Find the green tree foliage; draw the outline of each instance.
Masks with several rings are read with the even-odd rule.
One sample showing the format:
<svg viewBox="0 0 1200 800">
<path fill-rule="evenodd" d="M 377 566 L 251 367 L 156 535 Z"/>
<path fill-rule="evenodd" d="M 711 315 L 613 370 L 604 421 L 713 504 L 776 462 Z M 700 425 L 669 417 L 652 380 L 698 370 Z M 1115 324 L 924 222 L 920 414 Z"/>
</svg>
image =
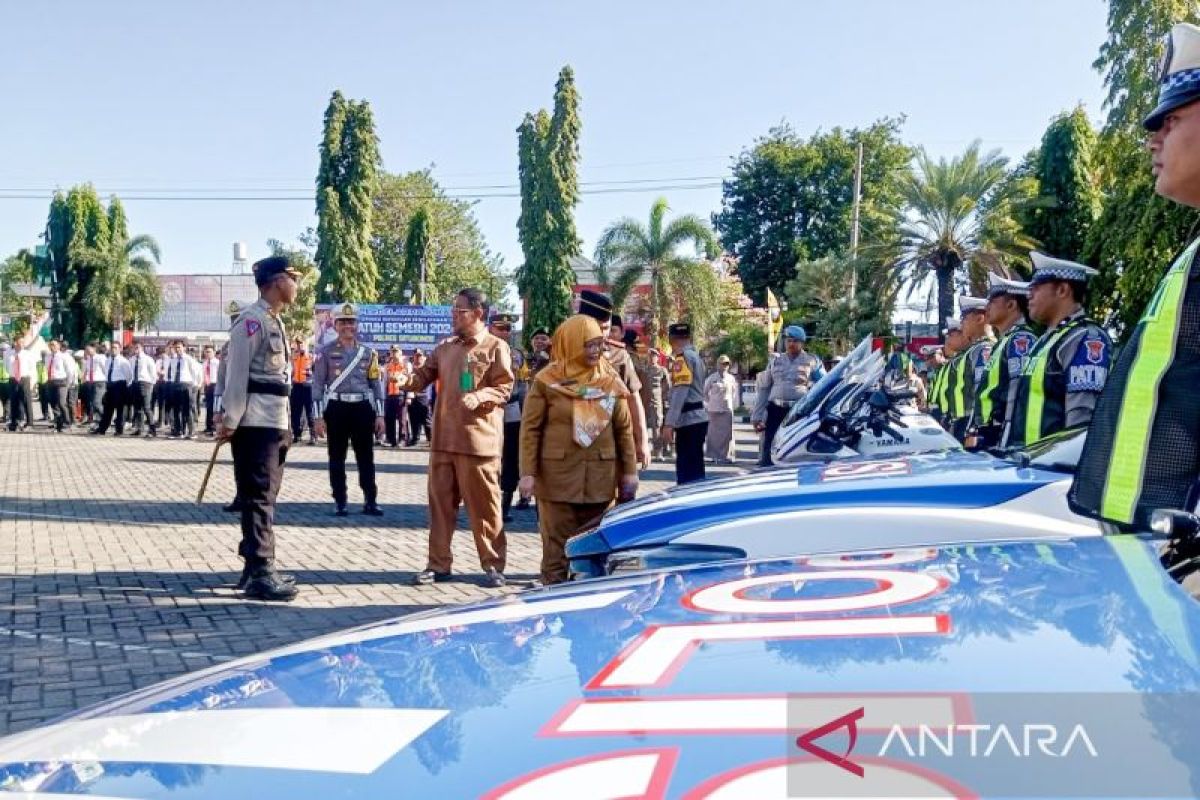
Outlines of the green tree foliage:
<svg viewBox="0 0 1200 800">
<path fill-rule="evenodd" d="M 1163 273 L 1179 250 L 1200 230 L 1200 214 L 1156 195 L 1141 122 L 1156 105 L 1163 39 L 1175 22 L 1200 22 L 1200 6 L 1193 0 L 1109 0 L 1108 35 L 1093 66 L 1105 75 L 1107 119 L 1098 146 L 1098 165 L 1104 193 L 1102 210 L 1084 249 L 1084 260 L 1102 270 L 1089 295 L 1093 314 L 1110 320 L 1118 329 L 1128 332 L 1138 320 Z"/>
<path fill-rule="evenodd" d="M 904 202 L 904 178 L 913 153 L 898 137 L 903 120 L 884 118 L 863 129 L 835 129 L 802 140 L 787 124 L 775 128 L 734 159 L 732 177 L 723 183 L 722 210 L 712 219 L 726 250 L 739 257 L 738 271 L 747 292 L 761 305 L 768 287 L 780 295 L 786 283 L 794 277 L 797 262 L 818 259 L 848 251 L 851 235 L 855 161 L 859 142 L 864 146 L 860 239 L 880 262 L 895 257 Z"/>
<path fill-rule="evenodd" d="M 1081 258 L 1087 238 L 1100 210 L 1100 193 L 1094 161 L 1096 135 L 1083 108 L 1079 107 L 1072 112 L 1055 118 L 1044 133 L 1036 162 L 1035 176 L 1039 190 L 1038 202 L 1030 209 L 1025 224 L 1025 232 L 1038 242 L 1042 250 L 1057 257 L 1073 260 Z"/>
<path fill-rule="evenodd" d="M 123 206 L 114 197 L 108 208 L 108 217 L 113 235 L 104 246 L 84 249 L 77 254 L 76 261 L 90 272 L 92 277 L 81 299 L 89 323 L 86 338 L 106 340 L 112 330 L 148 323 L 158 318 L 161 311 L 161 294 L 155 270 L 161 262 L 161 250 L 156 240 L 146 234 L 129 237 Z"/>
<path fill-rule="evenodd" d="M 899 274 L 889 265 L 866 258 L 831 257 L 798 263 L 795 278 L 785 286 L 785 295 L 789 304 L 789 315 L 795 315 L 812 337 L 827 344 L 829 353 L 845 353 L 865 336 L 889 334 L 891 330 L 891 319 L 900 285 Z M 852 269 L 857 278 L 855 302 L 850 303 Z"/>
<path fill-rule="evenodd" d="M 1004 260 L 1025 258 L 1034 243 L 1016 225 L 999 218 L 1011 212 L 1013 197 L 1022 184 L 1008 179 L 1007 160 L 996 151 L 982 154 L 977 140 L 960 156 L 934 161 L 922 150 L 917 153 L 917 171 L 908 177 L 904 190 L 908 208 L 908 221 L 902 226 L 903 254 L 896 264 L 912 290 L 921 285 L 931 273 L 936 279 L 939 320 L 956 315 L 955 296 L 960 281 L 965 283 L 968 276 L 966 265 L 975 264 L 969 279 L 974 293 L 981 294 L 985 290 L 987 269 L 1002 265 Z"/>
<path fill-rule="evenodd" d="M 743 319 L 729 326 L 715 344 L 713 356 L 727 355 L 730 359 L 738 375 L 747 376 L 764 368 L 769 350 L 765 326 Z"/>
<path fill-rule="evenodd" d="M 594 254 L 600 281 L 611 287 L 614 308 L 622 308 L 633 289 L 640 283 L 648 280 L 650 291 L 647 313 L 647 330 L 659 341 L 666 341 L 666 326 L 673 321 L 687 318 L 696 329 L 695 335 L 701 338 L 713 329 L 721 312 L 718 279 L 710 261 L 719 254 L 719 246 L 714 234 L 704 220 L 694 215 L 686 215 L 667 221 L 668 204 L 665 198 L 660 198 L 652 205 L 647 226 L 627 216 L 606 227 L 599 239 Z"/>
<path fill-rule="evenodd" d="M 318 290 L 325 301 L 373 302 L 378 296 L 379 274 L 371 245 L 374 200 L 378 187 L 380 166 L 379 143 L 375 133 L 372 113 L 368 102 L 348 100 L 338 91 L 334 91 L 326 111 L 317 184 L 316 207 L 318 217 L 316 262 L 319 268 Z"/>
<path fill-rule="evenodd" d="M 447 197 L 428 169 L 397 175 L 383 173 L 375 203 L 372 246 L 380 272 L 379 302 L 398 304 L 406 302 L 405 292 L 410 291 L 409 299 L 419 298 L 420 262 L 410 260 L 407 246 L 418 217 L 424 216 L 426 268 L 426 303 L 431 304 L 449 304 L 458 290 L 470 286 L 481 288 L 493 299 L 500 297 L 507 280 L 501 257 L 490 252 L 473 211 L 473 204 Z"/>
<path fill-rule="evenodd" d="M 290 265 L 301 273 L 295 302 L 283 312 L 283 322 L 290 336 L 308 337 L 313 333 L 314 312 L 317 290 L 317 283 L 319 272 L 311 251 L 306 244 L 305 237 L 301 237 L 302 247 L 289 246 L 277 239 L 269 239 L 266 243 L 273 256 L 282 256 L 287 257 Z"/>
<path fill-rule="evenodd" d="M 74 346 L 88 339 L 89 329 L 103 328 L 104 320 L 90 319 L 84 301 L 97 266 L 84 258 L 84 254 L 108 250 L 111 244 L 109 214 L 92 185 L 84 184 L 72 188 L 66 195 L 56 192 L 51 202 L 45 233 L 47 256 L 38 260 L 38 278 L 51 290 L 53 329 L 56 334 L 67 336 Z M 118 211 L 119 217 L 123 220 L 123 212 Z"/>
<path fill-rule="evenodd" d="M 541 326 L 552 330 L 570 314 L 575 277 L 570 264 L 571 258 L 580 254 L 581 242 L 576 231 L 573 210 L 579 199 L 578 175 L 580 123 L 578 112 L 579 98 L 571 68 L 563 67 L 557 82 L 552 115 L 543 110 L 525 116 L 517 130 L 521 208 L 518 224 L 518 233 L 525 261 L 516 272 L 518 288 L 527 305 L 524 327 L 527 332 Z"/>
<path fill-rule="evenodd" d="M 32 305 L 30 299 L 17 294 L 13 287 L 14 283 L 33 284 L 37 273 L 36 258 L 29 250 L 22 249 L 0 263 L 0 309 L 7 311 L 23 311 L 30 310 Z"/>
</svg>

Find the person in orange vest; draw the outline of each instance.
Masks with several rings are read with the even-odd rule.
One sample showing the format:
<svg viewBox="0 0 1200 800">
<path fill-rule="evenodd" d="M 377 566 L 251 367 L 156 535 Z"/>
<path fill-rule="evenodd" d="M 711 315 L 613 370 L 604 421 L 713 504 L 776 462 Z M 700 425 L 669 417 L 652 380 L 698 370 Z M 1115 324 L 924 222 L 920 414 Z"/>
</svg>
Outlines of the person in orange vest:
<svg viewBox="0 0 1200 800">
<path fill-rule="evenodd" d="M 292 387 L 290 397 L 291 426 L 293 434 L 293 441 L 300 442 L 306 420 L 309 433 L 309 445 L 317 445 L 317 440 L 313 424 L 312 405 L 313 356 L 307 350 L 304 340 L 297 336 L 293 341 L 293 352 L 291 372 Z"/>
<path fill-rule="evenodd" d="M 410 371 L 399 346 L 394 344 L 389 350 L 389 359 L 385 366 L 385 430 L 387 447 L 397 448 L 400 442 L 405 439 L 404 424 L 406 397 L 406 392 L 401 386 Z"/>
</svg>

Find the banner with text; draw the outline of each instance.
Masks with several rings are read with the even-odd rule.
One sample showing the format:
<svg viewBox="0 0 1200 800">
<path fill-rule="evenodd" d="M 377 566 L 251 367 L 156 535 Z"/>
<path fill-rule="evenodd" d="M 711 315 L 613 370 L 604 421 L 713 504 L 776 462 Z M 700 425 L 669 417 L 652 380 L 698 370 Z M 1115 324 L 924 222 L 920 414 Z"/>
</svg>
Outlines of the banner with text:
<svg viewBox="0 0 1200 800">
<path fill-rule="evenodd" d="M 384 305 L 365 304 L 358 306 L 358 340 L 382 352 L 397 344 L 408 356 L 417 347 L 429 353 L 437 343 L 452 335 L 450 306 Z M 334 304 L 319 304 L 315 306 L 314 339 L 318 348 L 337 339 L 333 316 Z"/>
</svg>

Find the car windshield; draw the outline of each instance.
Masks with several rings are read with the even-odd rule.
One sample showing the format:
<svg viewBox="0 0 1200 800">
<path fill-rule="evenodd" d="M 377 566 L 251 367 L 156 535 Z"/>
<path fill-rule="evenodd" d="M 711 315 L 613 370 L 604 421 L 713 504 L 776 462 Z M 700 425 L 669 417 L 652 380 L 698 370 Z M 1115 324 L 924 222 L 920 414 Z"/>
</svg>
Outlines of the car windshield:
<svg viewBox="0 0 1200 800">
<path fill-rule="evenodd" d="M 871 337 L 865 337 L 856 348 L 816 383 L 803 398 L 792 406 L 782 425 L 787 426 L 799 420 L 807 418 L 822 407 L 828 398 L 838 402 L 845 400 L 852 390 L 844 392 L 838 391 L 839 387 L 861 384 L 871 369 L 872 362 L 879 359 L 878 354 L 873 353 Z"/>
</svg>

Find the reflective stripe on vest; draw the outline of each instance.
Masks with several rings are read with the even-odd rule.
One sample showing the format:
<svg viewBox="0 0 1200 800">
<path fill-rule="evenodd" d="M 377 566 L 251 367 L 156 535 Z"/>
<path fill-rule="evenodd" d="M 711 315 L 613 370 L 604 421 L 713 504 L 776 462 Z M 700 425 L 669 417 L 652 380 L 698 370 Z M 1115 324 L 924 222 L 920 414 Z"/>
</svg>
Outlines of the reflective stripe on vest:
<svg viewBox="0 0 1200 800">
<path fill-rule="evenodd" d="M 990 425 L 995 406 L 993 399 L 993 394 L 999 387 L 1002 367 L 1010 341 L 1015 334 L 1025 329 L 1017 325 L 999 340 L 993 350 L 986 369 L 984 386 L 977 401 L 977 415 L 978 425 Z"/>
<path fill-rule="evenodd" d="M 1190 270 L 1200 244 L 1198 239 L 1176 261 L 1160 284 L 1140 322 L 1145 324 L 1137 354 L 1129 371 L 1119 413 L 1101 504 L 1101 515 L 1105 518 L 1127 523 L 1132 522 L 1141 490 L 1150 437 L 1155 418 L 1160 382 L 1174 359 L 1177 331 Z"/>
<path fill-rule="evenodd" d="M 1045 399 L 1044 383 L 1048 356 L 1063 337 L 1085 320 L 1082 316 L 1049 334 L 1044 347 L 1039 348 L 1026 365 L 1023 375 L 1029 377 L 1027 384 L 1027 396 L 1025 412 L 1025 430 L 1023 444 L 1027 446 L 1036 442 L 1042 438 L 1042 422 Z"/>
</svg>

